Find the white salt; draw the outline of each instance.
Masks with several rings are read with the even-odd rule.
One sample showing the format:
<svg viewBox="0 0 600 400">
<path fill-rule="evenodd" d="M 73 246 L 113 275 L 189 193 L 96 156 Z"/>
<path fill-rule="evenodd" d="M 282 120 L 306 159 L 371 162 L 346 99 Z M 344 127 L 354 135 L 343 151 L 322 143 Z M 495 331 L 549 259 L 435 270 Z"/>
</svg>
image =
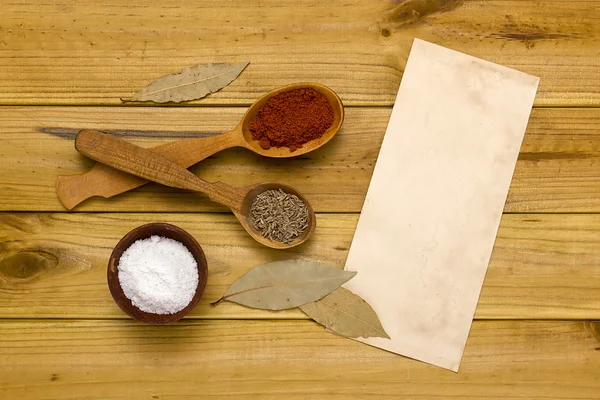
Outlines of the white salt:
<svg viewBox="0 0 600 400">
<path fill-rule="evenodd" d="M 132 302 L 134 306 L 145 312 L 157 314 L 173 314 L 185 308 L 191 301 L 196 291 L 198 284 L 198 273 L 197 264 L 191 252 L 181 243 L 173 239 L 156 236 L 151 236 L 150 238 L 138 240 L 123 252 L 118 265 L 118 278 L 124 293 Z"/>
</svg>

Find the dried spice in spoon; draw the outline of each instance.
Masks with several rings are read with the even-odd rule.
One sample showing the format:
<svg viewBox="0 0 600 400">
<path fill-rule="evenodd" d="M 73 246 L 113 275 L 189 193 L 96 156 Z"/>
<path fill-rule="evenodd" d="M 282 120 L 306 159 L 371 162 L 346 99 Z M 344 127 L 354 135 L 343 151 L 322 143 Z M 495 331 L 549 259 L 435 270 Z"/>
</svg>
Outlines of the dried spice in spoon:
<svg viewBox="0 0 600 400">
<path fill-rule="evenodd" d="M 249 124 L 253 139 L 259 141 L 260 146 L 265 149 L 272 147 L 288 147 L 292 152 L 302 147 L 304 143 L 320 138 L 332 125 L 334 120 L 334 112 L 325 95 L 312 88 L 300 88 L 280 93 L 270 98 L 259 110 L 255 120 Z"/>
<path fill-rule="evenodd" d="M 253 227 L 261 233 L 267 239 L 284 243 L 289 243 L 299 236 L 308 228 L 310 221 L 310 217 L 308 209 L 306 205 L 298 196 L 284 192 L 281 188 L 277 190 L 267 190 L 257 195 L 253 201 L 250 208 L 250 219 Z"/>
</svg>

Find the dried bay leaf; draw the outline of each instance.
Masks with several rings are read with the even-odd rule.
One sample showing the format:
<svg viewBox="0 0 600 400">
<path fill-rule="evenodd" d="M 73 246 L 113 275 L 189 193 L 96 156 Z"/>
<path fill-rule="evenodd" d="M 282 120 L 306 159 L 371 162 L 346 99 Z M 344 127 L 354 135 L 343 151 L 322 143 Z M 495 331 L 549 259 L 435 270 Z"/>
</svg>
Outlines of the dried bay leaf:
<svg viewBox="0 0 600 400">
<path fill-rule="evenodd" d="M 390 338 L 383 328 L 376 313 L 366 301 L 359 296 L 344 288 L 341 287 L 336 290 L 322 299 L 300 306 L 303 312 L 315 321 L 336 333 L 350 338 L 367 337 L 379 337 Z"/>
<path fill-rule="evenodd" d="M 157 79 L 134 95 L 131 101 L 152 101 L 157 103 L 178 102 L 199 99 L 205 97 L 207 94 L 216 92 L 231 83 L 245 68 L 250 63 L 246 61 L 241 63 L 234 64 L 230 63 L 221 63 L 203 64 L 192 67 L 186 68 L 179 73 L 167 75 Z"/>
<path fill-rule="evenodd" d="M 220 300 L 212 304 L 225 300 L 238 303 L 249 307 L 272 310 L 279 310 L 297 307 L 317 300 L 322 298 L 338 288 L 354 276 L 356 272 L 343 270 L 322 264 L 303 260 L 287 260 L 262 265 L 251 270 L 234 282 Z"/>
</svg>

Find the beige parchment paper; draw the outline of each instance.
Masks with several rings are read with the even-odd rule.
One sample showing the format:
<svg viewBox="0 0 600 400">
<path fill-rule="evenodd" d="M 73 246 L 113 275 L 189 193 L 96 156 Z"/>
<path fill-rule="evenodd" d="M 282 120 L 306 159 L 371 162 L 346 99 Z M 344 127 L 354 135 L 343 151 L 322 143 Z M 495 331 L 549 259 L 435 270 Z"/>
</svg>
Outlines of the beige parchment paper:
<svg viewBox="0 0 600 400">
<path fill-rule="evenodd" d="M 493 247 L 504 205 L 538 85 L 539 78 L 420 40 L 415 38 L 408 60 L 345 267 L 358 273 L 345 287 L 364 298 L 375 310 L 391 339 L 377 338 L 357 338 L 362 342 L 454 371 L 458 370 Z"/>
</svg>

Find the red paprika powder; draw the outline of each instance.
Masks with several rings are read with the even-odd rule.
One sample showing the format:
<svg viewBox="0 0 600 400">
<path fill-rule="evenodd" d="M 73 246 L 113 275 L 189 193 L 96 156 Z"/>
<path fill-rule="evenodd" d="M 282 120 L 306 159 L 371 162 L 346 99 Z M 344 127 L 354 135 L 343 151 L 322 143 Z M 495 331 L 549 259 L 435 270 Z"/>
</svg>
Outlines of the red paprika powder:
<svg viewBox="0 0 600 400">
<path fill-rule="evenodd" d="M 333 109 L 328 102 L 326 96 L 311 88 L 300 88 L 281 93 L 269 99 L 259 110 L 255 120 L 251 122 L 249 126 L 253 139 L 259 141 L 260 146 L 265 149 L 272 147 L 288 147 L 292 152 L 302 147 L 303 144 L 322 136 L 332 124 L 334 119 Z"/>
</svg>

